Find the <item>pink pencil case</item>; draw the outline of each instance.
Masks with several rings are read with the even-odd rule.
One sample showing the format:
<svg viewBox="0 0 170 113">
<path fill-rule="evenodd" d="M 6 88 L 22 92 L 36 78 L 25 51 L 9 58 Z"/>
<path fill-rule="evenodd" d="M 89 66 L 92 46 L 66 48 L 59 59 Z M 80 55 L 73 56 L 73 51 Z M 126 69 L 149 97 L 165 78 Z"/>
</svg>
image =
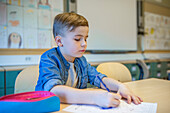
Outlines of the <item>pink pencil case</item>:
<svg viewBox="0 0 170 113">
<path fill-rule="evenodd" d="M 35 113 L 46 112 L 50 112 L 59 111 L 60 109 L 60 101 L 58 97 L 53 93 L 48 91 L 35 91 L 31 92 L 27 92 L 15 94 L 8 95 L 1 97 L 0 98 L 0 113 Z"/>
</svg>

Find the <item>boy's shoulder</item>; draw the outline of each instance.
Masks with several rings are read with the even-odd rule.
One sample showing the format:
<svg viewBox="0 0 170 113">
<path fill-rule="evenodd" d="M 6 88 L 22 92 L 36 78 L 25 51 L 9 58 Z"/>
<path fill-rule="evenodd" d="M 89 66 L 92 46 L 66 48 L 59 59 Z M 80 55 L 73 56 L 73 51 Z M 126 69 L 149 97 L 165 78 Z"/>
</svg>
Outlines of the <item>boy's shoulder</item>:
<svg viewBox="0 0 170 113">
<path fill-rule="evenodd" d="M 57 50 L 56 49 L 58 48 L 55 47 L 53 48 L 48 50 L 41 55 L 42 56 L 49 56 L 57 54 Z"/>
</svg>

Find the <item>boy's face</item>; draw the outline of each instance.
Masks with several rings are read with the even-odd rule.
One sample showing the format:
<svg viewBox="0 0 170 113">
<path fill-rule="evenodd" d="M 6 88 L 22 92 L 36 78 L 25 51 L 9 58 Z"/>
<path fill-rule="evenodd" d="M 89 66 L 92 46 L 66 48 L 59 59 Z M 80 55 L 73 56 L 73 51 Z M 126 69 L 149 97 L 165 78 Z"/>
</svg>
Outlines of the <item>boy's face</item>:
<svg viewBox="0 0 170 113">
<path fill-rule="evenodd" d="M 63 55 L 66 59 L 68 61 L 73 62 L 76 57 L 81 57 L 85 51 L 87 47 L 87 41 L 89 29 L 87 26 L 81 26 L 77 27 L 74 31 L 70 32 L 68 30 L 65 34 L 65 36 L 61 37 L 61 41 L 62 45 L 60 48 L 61 51 Z"/>
</svg>

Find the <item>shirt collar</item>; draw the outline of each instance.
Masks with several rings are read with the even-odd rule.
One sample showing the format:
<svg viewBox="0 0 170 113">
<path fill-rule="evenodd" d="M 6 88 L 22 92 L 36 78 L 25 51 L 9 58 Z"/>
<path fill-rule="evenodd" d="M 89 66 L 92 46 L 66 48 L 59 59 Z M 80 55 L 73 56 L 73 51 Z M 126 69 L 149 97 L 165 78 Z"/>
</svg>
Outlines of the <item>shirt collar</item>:
<svg viewBox="0 0 170 113">
<path fill-rule="evenodd" d="M 69 63 L 64 57 L 61 52 L 59 47 L 57 47 L 57 51 L 59 55 L 67 69 L 69 69 L 70 65 Z"/>
</svg>

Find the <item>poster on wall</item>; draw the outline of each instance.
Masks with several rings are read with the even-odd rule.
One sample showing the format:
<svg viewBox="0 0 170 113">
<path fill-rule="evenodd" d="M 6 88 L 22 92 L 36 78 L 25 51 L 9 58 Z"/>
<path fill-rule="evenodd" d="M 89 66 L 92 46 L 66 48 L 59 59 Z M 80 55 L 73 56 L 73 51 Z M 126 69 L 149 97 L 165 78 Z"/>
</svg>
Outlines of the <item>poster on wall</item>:
<svg viewBox="0 0 170 113">
<path fill-rule="evenodd" d="M 52 40 L 51 36 L 52 38 L 51 34 L 51 30 L 49 30 L 39 29 L 38 32 L 38 48 L 51 48 L 51 38 Z"/>
<path fill-rule="evenodd" d="M 145 12 L 145 32 L 144 41 L 145 39 L 144 48 L 146 50 L 169 50 L 170 48 L 170 17 L 165 16 L 151 13 L 147 12 Z"/>
<path fill-rule="evenodd" d="M 51 9 L 51 5 L 49 1 L 50 0 L 38 0 L 38 8 L 43 9 Z"/>
<path fill-rule="evenodd" d="M 37 8 L 37 0 L 23 0 L 23 5 L 24 7 Z"/>
<path fill-rule="evenodd" d="M 7 34 L 8 42 L 8 48 L 23 48 L 23 32 L 22 28 L 16 27 L 8 27 L 8 36 Z"/>
<path fill-rule="evenodd" d="M 39 9 L 38 16 L 38 28 L 43 29 L 51 29 L 51 12 L 48 10 L 43 9 Z"/>
<path fill-rule="evenodd" d="M 7 27 L 5 26 L 1 26 L 0 24 L 0 48 L 7 48 L 8 47 L 7 44 L 8 46 L 7 42 L 8 44 L 7 33 Z"/>
<path fill-rule="evenodd" d="M 24 48 L 38 48 L 38 44 L 37 35 L 37 29 L 24 29 L 24 39 L 23 37 L 24 41 Z"/>
<path fill-rule="evenodd" d="M 23 0 L 7 0 L 7 3 L 10 5 L 23 6 Z"/>
<path fill-rule="evenodd" d="M 37 9 L 33 8 L 31 8 L 25 7 L 24 10 L 24 28 L 37 28 Z"/>
<path fill-rule="evenodd" d="M 6 4 L 0 4 L 0 25 L 7 25 L 7 20 L 6 22 L 7 18 L 6 13 L 7 13 Z"/>
<path fill-rule="evenodd" d="M 23 11 L 22 13 L 23 9 L 22 7 L 8 5 L 8 15 L 7 13 L 8 19 L 8 26 L 15 27 L 22 27 L 23 25 Z"/>
</svg>

